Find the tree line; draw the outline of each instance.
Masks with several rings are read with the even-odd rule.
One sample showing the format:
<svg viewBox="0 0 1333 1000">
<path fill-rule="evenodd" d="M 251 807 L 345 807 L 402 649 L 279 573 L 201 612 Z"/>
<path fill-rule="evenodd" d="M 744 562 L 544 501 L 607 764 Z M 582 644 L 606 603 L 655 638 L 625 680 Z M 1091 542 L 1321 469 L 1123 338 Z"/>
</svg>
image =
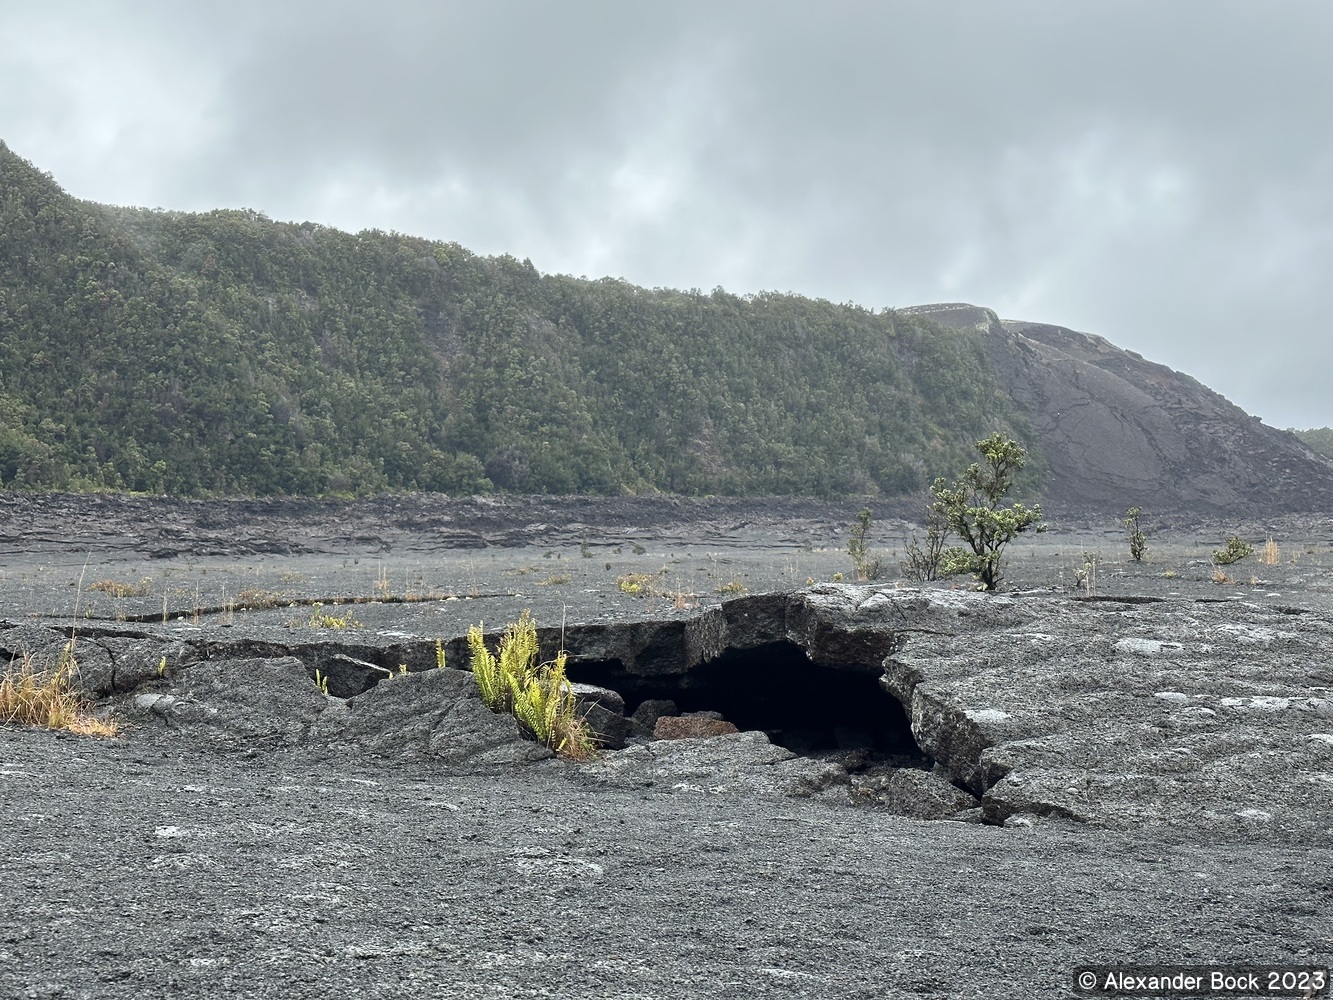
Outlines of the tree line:
<svg viewBox="0 0 1333 1000">
<path fill-rule="evenodd" d="M 540 274 L 527 260 L 477 256 L 459 245 L 372 230 L 351 234 L 310 223 L 281 223 L 249 210 L 197 214 L 110 207 L 77 200 L 0 143 L 0 484 L 7 488 L 135 491 L 189 495 L 369 494 L 391 490 L 718 494 L 901 495 L 963 469 L 976 438 L 1000 429 L 1022 441 L 1042 469 L 1032 436 L 987 365 L 980 334 L 946 329 L 925 318 L 784 294 L 639 288 L 622 281 Z"/>
</svg>

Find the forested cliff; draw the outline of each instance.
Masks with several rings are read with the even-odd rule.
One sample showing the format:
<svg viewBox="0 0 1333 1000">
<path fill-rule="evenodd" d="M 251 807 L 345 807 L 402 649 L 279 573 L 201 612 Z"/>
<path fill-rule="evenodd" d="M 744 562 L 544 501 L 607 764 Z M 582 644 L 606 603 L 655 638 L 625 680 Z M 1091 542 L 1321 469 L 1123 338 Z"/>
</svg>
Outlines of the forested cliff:
<svg viewBox="0 0 1333 1000">
<path fill-rule="evenodd" d="M 0 481 L 5 487 L 128 490 L 184 494 L 362 494 L 387 490 L 892 495 L 914 491 L 972 461 L 971 442 L 998 428 L 1032 444 L 1026 426 L 987 363 L 982 333 L 942 327 L 929 318 L 785 295 L 643 289 L 624 282 L 539 274 L 527 261 L 476 256 L 458 245 L 375 231 L 348 234 L 314 224 L 277 223 L 252 210 L 196 214 L 117 208 L 79 201 L 0 143 Z"/>
</svg>

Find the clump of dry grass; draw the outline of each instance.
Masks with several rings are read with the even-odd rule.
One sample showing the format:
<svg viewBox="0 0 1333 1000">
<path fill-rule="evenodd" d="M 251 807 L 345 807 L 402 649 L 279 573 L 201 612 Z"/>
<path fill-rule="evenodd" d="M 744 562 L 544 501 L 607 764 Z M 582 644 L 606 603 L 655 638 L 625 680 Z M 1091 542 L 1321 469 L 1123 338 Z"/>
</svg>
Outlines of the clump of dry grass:
<svg viewBox="0 0 1333 1000">
<path fill-rule="evenodd" d="M 289 603 L 288 599 L 281 594 L 262 588 L 254 587 L 241 590 L 236 596 L 234 606 L 241 609 L 256 610 L 271 609 Z"/>
<path fill-rule="evenodd" d="M 54 670 L 39 670 L 32 655 L 25 653 L 17 668 L 13 662 L 0 679 L 0 725 L 15 724 L 67 730 L 81 735 L 110 737 L 118 735 L 119 728 L 114 720 L 99 718 L 90 712 L 83 697 L 72 685 L 72 674 L 77 668 L 71 641 Z"/>
<path fill-rule="evenodd" d="M 1280 552 L 1279 547 L 1270 535 L 1265 544 L 1261 560 L 1264 565 L 1271 566 L 1277 565 L 1280 561 Z"/>
<path fill-rule="evenodd" d="M 88 589 L 102 592 L 121 599 L 129 597 L 141 597 L 151 594 L 152 588 L 152 582 L 150 578 L 144 578 L 137 583 L 115 580 L 110 578 L 95 581 L 88 585 Z"/>
</svg>

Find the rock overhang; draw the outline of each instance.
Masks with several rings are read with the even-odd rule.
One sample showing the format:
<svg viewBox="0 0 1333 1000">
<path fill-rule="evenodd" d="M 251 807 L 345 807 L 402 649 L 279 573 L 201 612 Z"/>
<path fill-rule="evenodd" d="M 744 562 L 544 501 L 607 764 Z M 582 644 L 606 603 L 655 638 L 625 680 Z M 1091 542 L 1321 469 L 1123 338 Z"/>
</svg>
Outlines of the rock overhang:
<svg viewBox="0 0 1333 1000">
<path fill-rule="evenodd" d="M 1088 601 L 1053 596 L 829 584 L 797 592 L 741 598 L 687 617 L 582 623 L 540 631 L 544 652 L 563 644 L 571 653 L 571 676 L 620 687 L 633 709 L 635 697 L 677 693 L 740 698 L 727 677 L 760 685 L 756 659 L 772 661 L 769 689 L 780 711 L 811 710 L 810 683 L 830 689 L 820 713 L 836 712 L 840 697 L 847 702 L 848 731 L 866 731 L 866 714 L 898 715 L 929 766 L 981 801 L 986 820 L 995 824 L 1040 815 L 1115 827 L 1154 824 L 1206 826 L 1223 834 L 1328 837 L 1333 806 L 1333 684 L 1325 654 L 1333 629 L 1322 615 L 1252 603 Z M 243 652 L 295 658 L 308 675 L 342 661 L 350 670 L 353 706 L 405 664 L 414 675 L 436 664 L 435 640 L 399 637 L 392 641 L 251 645 Z M 85 634 L 126 682 L 152 685 L 153 643 L 167 636 Z M 183 642 L 173 635 L 173 668 L 229 657 L 224 641 Z M 461 635 L 442 643 L 451 664 L 464 663 Z M 0 647 L 31 641 L 35 632 L 0 631 Z M 789 729 L 745 717 L 754 728 Z"/>
</svg>

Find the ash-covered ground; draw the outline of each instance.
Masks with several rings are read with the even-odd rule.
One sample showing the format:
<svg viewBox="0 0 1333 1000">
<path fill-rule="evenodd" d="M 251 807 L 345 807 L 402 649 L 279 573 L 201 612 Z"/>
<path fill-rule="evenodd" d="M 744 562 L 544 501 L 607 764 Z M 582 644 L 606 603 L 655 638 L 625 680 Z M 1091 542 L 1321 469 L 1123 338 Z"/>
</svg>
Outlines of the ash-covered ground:
<svg viewBox="0 0 1333 1000">
<path fill-rule="evenodd" d="M 1333 950 L 1333 742 L 1326 640 L 1333 601 L 1333 520 L 1318 515 L 1265 524 L 1153 524 L 1146 563 L 1132 563 L 1120 522 L 1080 515 L 1010 548 L 1004 603 L 934 585 L 938 598 L 907 598 L 914 632 L 889 673 L 930 770 L 851 761 L 839 748 L 792 758 L 747 738 L 633 744 L 590 766 L 553 759 L 433 756 L 408 719 L 379 743 L 351 725 L 336 729 L 294 650 L 427 650 L 482 622 L 494 630 L 529 607 L 543 628 L 628 636 L 645 623 L 723 621 L 739 650 L 738 598 L 791 592 L 848 635 L 860 634 L 871 604 L 833 581 L 854 579 L 845 543 L 857 506 L 804 502 L 393 498 L 348 504 L 6 496 L 0 508 L 0 615 L 10 636 L 73 633 L 88 662 L 142 645 L 199 653 L 186 669 L 111 695 L 124 735 L 107 741 L 0 728 L 0 995 L 23 997 L 183 996 L 1038 997 L 1073 995 L 1073 968 L 1089 964 L 1325 964 Z M 971 795 L 981 804 L 927 820 L 904 815 L 871 772 Z M 909 524 L 878 508 L 869 541 L 884 567 L 879 608 L 891 607 Z M 283 685 L 246 691 L 243 663 L 290 663 Z M 1233 531 L 1257 544 L 1254 556 L 1220 569 L 1209 558 Z M 956 722 L 1008 772 L 970 774 Z M 818 623 L 745 641 L 783 641 L 817 659 Z M 207 724 L 228 702 L 241 702 L 254 727 Z M 195 717 L 141 708 L 166 696 L 196 706 Z M 280 719 L 301 711 L 317 721 L 282 740 Z M 843 783 L 809 782 L 844 765 Z"/>
</svg>

